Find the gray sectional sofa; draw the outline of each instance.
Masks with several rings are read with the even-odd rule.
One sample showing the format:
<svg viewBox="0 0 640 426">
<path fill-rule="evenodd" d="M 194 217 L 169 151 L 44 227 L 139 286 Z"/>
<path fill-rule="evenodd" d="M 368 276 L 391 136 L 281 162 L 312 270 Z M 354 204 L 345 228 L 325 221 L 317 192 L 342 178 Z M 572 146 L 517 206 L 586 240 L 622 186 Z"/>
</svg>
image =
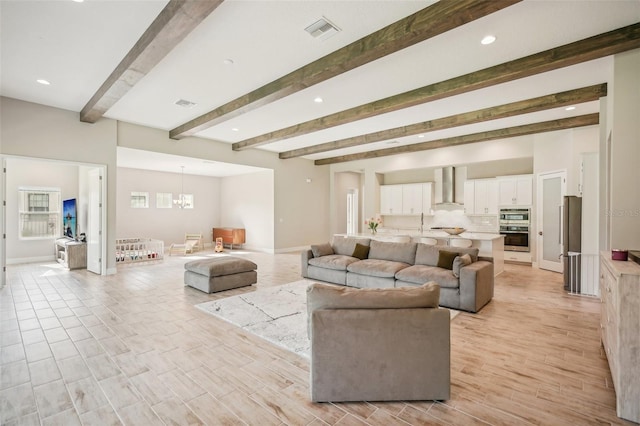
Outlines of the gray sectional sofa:
<svg viewBox="0 0 640 426">
<path fill-rule="evenodd" d="M 494 279 L 493 264 L 490 258 L 478 258 L 478 248 L 462 248 L 414 243 L 385 242 L 363 238 L 349 238 L 335 237 L 331 243 L 312 245 L 310 249 L 303 251 L 301 257 L 301 273 L 303 277 L 352 287 L 367 288 L 379 288 L 413 286 L 419 286 L 433 280 L 441 286 L 439 306 L 472 312 L 477 312 L 492 299 L 494 290 Z"/>
</svg>

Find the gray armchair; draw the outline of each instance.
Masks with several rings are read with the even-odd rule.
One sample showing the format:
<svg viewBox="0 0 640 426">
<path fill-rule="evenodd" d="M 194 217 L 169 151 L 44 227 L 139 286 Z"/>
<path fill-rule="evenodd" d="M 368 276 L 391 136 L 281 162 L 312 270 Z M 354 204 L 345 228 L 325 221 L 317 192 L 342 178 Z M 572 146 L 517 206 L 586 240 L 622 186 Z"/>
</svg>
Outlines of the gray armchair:
<svg viewBox="0 0 640 426">
<path fill-rule="evenodd" d="M 428 283 L 420 287 L 408 287 L 379 289 L 375 288 L 360 289 L 313 283 L 307 290 L 307 299 L 311 345 L 311 399 L 316 402 L 360 401 L 433 400 L 447 400 L 450 396 L 450 310 L 438 308 L 440 287 L 435 283 Z"/>
</svg>

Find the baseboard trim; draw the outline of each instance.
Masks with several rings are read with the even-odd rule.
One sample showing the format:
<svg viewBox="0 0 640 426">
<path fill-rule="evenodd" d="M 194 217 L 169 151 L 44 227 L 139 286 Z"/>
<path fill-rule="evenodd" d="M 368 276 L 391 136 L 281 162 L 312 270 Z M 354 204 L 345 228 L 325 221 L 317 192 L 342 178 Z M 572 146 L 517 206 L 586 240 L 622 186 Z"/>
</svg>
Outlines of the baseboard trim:
<svg viewBox="0 0 640 426">
<path fill-rule="evenodd" d="M 48 262 L 56 262 L 56 258 L 54 254 L 49 256 L 28 257 L 24 258 L 6 258 L 6 265 L 11 265 L 27 263 Z"/>
<path fill-rule="evenodd" d="M 292 247 L 280 249 L 275 250 L 275 253 L 279 253 L 277 254 L 283 253 L 298 252 L 306 250 L 310 248 L 310 246 L 301 246 L 297 247 Z"/>
</svg>

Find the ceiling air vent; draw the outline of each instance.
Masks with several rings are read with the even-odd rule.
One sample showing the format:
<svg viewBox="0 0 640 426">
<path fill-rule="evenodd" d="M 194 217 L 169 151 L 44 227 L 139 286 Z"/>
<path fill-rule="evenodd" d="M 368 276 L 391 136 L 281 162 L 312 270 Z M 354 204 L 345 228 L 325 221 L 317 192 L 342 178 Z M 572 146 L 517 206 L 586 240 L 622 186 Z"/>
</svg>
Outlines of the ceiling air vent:
<svg viewBox="0 0 640 426">
<path fill-rule="evenodd" d="M 186 108 L 190 108 L 196 105 L 196 103 L 187 100 L 181 99 L 180 99 L 175 102 L 176 105 Z"/>
<path fill-rule="evenodd" d="M 334 35 L 341 30 L 333 24 L 327 19 L 323 16 L 321 19 L 304 29 L 313 37 L 320 40 L 325 40 Z"/>
</svg>

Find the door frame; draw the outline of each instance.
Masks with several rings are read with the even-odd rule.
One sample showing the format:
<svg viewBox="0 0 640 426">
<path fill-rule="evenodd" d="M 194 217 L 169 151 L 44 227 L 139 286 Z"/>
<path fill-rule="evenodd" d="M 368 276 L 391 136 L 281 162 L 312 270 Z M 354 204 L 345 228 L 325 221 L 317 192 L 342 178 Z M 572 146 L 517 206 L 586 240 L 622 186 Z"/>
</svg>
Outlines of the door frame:
<svg viewBox="0 0 640 426">
<path fill-rule="evenodd" d="M 359 210 L 358 206 L 359 202 L 359 190 L 356 188 L 347 188 L 347 233 L 358 233 L 359 231 L 360 220 L 359 215 Z M 349 226 L 350 222 L 353 225 L 351 230 Z"/>
<path fill-rule="evenodd" d="M 5 156 L 1 156 L 0 161 L 2 169 L 0 175 L 0 197 L 2 204 L 0 207 L 0 233 L 1 231 L 0 240 L 0 290 L 3 289 L 6 284 L 6 160 Z"/>
<path fill-rule="evenodd" d="M 103 271 L 104 257 L 104 252 L 102 247 L 103 225 L 102 217 L 103 215 L 102 207 L 103 203 L 103 191 L 102 184 L 104 180 L 102 175 L 105 170 L 97 167 L 86 170 L 88 194 L 86 226 L 86 230 L 87 236 L 86 240 L 87 250 L 87 270 L 94 273 L 105 275 L 105 271 Z M 93 191 L 94 187 L 93 179 L 97 181 L 96 191 Z"/>
<path fill-rule="evenodd" d="M 559 270 L 554 269 L 544 268 L 541 266 L 548 261 L 543 259 L 543 241 L 544 235 L 540 235 L 543 229 L 543 180 L 547 178 L 561 177 L 560 196 L 562 200 L 566 193 L 566 186 L 567 173 L 566 169 L 559 170 L 538 173 L 536 179 L 537 192 L 536 197 L 536 230 L 537 232 L 535 236 L 536 246 L 536 257 L 537 267 L 539 268 L 561 273 L 563 272 L 563 263 L 562 259 L 559 259 Z M 562 210 L 560 216 L 561 221 L 559 238 L 562 239 Z"/>
</svg>

